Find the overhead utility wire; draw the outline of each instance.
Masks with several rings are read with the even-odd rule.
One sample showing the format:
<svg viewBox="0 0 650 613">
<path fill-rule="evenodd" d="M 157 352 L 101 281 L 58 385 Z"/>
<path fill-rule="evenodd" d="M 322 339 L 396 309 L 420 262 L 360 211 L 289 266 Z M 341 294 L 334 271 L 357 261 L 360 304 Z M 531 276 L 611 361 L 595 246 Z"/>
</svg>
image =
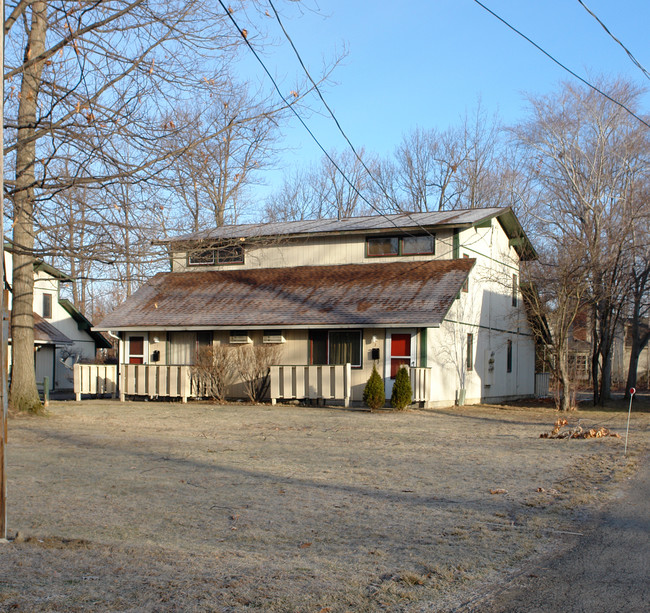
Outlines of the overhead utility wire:
<svg viewBox="0 0 650 613">
<path fill-rule="evenodd" d="M 324 148 L 293 107 L 282 94 L 276 82 L 265 65 L 248 40 L 247 36 L 237 23 L 230 11 L 225 8 L 223 1 L 219 0 L 220 4 L 224 9 L 235 27 L 239 32 L 273 84 L 280 97 L 291 110 L 324 154 L 354 191 L 371 209 L 385 219 L 397 229 L 404 229 L 399 225 L 392 218 L 369 201 L 365 197 L 349 179 Z M 321 99 L 337 124 L 356 156 L 359 157 L 352 144 L 344 133 L 339 123 L 324 99 L 300 58 L 297 50 L 291 41 L 283 26 L 282 27 L 311 82 L 317 90 Z M 433 236 L 427 227 L 423 226 L 420 222 L 413 218 L 413 213 L 404 211 L 398 206 L 400 214 L 404 215 L 413 222 L 415 226 L 428 236 Z M 382 184 L 376 180 L 365 164 L 360 160 L 369 176 L 377 183 L 389 200 L 391 200 Z M 452 240 L 438 239 L 448 245 L 452 245 Z M 413 236 L 410 232 L 406 232 L 408 236 Z"/>
<path fill-rule="evenodd" d="M 380 189 L 389 202 L 398 209 L 399 213 L 406 215 L 419 228 L 424 231 L 427 235 L 432 236 L 428 229 L 415 220 L 410 212 L 403 211 L 397 202 L 388 194 L 384 185 L 377 179 L 361 157 L 345 132 L 335 114 L 325 99 L 318 85 L 312 77 L 303 60 L 291 37 L 287 31 L 272 1 L 268 0 L 269 4 L 274 12 L 275 17 L 283 32 L 285 37 L 291 46 L 303 70 L 326 109 L 335 123 L 339 131 L 347 143 L 355 157 L 359 162 L 369 177 Z M 370 203 L 348 179 L 339 168 L 335 165 L 336 167 L 360 198 L 370 206 L 374 211 L 378 213 L 397 227 L 394 221 L 389 219 L 387 215 Z"/>
<path fill-rule="evenodd" d="M 294 108 L 292 104 L 288 102 L 264 63 L 248 40 L 247 36 L 237 23 L 232 14 L 224 5 L 222 0 L 218 1 L 240 34 L 255 57 L 262 67 L 274 86 L 278 94 L 283 101 L 291 110 L 306 130 L 310 136 L 344 179 L 362 200 L 374 211 L 398 229 L 404 229 L 399 225 L 390 217 L 365 198 L 365 197 L 350 180 L 327 152 Z M 428 236 L 433 236 L 429 230 L 418 221 L 413 218 L 412 213 L 403 211 L 400 209 L 400 213 L 407 216 L 414 224 Z M 373 180 L 376 181 L 367 167 L 364 164 L 364 167 Z M 443 239 L 441 242 L 451 245 L 452 241 Z M 378 183 L 384 193 L 386 192 L 382 185 Z M 330 112 L 329 106 L 323 101 Z M 351 147 L 353 146 L 346 137 Z M 413 236 L 408 231 L 408 235 Z M 311 76 L 308 75 L 312 82 Z"/>
<path fill-rule="evenodd" d="M 583 7 L 599 24 L 612 39 L 618 44 L 619 44 L 629 57 L 634 64 L 640 69 L 646 78 L 650 79 L 650 74 L 640 63 L 626 46 L 611 32 L 603 22 L 582 0 L 577 0 Z"/>
<path fill-rule="evenodd" d="M 264 63 L 249 41 L 247 37 L 234 18 L 232 13 L 224 4 L 222 0 L 218 0 L 220 4 L 229 18 L 244 40 L 246 44 L 262 67 L 269 78 L 278 94 L 282 100 L 293 113 L 323 153 L 341 175 L 344 179 L 363 201 L 375 211 L 382 214 L 376 207 L 363 196 L 346 175 L 326 150 L 293 106 L 282 93 L 277 83 Z"/>
<path fill-rule="evenodd" d="M 627 112 L 645 126 L 650 128 L 650 124 L 636 114 L 630 109 L 622 103 L 613 98 L 570 69 L 537 44 L 532 40 L 478 0 L 474 0 L 475 3 L 496 18 L 513 31 L 531 44 L 564 70 L 586 85 L 590 88 L 598 93 Z"/>
<path fill-rule="evenodd" d="M 276 18 L 286 38 L 290 44 L 302 68 L 309 80 L 312 84 L 320 99 L 332 118 L 341 134 L 349 146 L 354 155 L 368 175 L 379 187 L 386 197 L 390 200 L 393 200 L 387 193 L 383 184 L 377 179 L 361 157 L 343 129 L 335 114 L 325 99 L 317 84 L 311 75 L 304 62 L 291 37 L 288 33 L 272 1 L 268 0 Z"/>
</svg>

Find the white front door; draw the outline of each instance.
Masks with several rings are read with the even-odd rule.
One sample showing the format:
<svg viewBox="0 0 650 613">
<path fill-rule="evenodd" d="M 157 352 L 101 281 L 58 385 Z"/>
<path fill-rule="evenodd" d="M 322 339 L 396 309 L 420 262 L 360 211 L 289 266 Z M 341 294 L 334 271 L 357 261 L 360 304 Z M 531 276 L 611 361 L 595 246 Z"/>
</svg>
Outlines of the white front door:
<svg viewBox="0 0 650 613">
<path fill-rule="evenodd" d="M 412 329 L 389 330 L 386 336 L 385 359 L 385 388 L 386 398 L 389 399 L 392 393 L 393 383 L 396 375 L 400 367 L 405 366 L 416 366 L 416 347 L 417 343 L 416 330 Z"/>
</svg>

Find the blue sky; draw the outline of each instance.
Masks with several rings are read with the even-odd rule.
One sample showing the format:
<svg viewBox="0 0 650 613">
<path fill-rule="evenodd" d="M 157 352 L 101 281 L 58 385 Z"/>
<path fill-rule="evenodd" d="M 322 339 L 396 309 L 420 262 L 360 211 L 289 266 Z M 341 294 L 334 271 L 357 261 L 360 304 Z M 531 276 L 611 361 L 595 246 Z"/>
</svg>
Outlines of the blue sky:
<svg viewBox="0 0 650 613">
<path fill-rule="evenodd" d="M 560 81 L 574 78 L 471 0 L 407 0 L 401 2 L 346 0 L 305 0 L 296 4 L 274 0 L 285 25 L 309 70 L 318 75 L 323 63 L 344 49 L 348 52 L 322 91 L 354 146 L 382 156 L 389 155 L 405 133 L 416 127 L 445 129 L 460 122 L 465 113 L 475 111 L 478 101 L 488 114 L 499 113 L 504 123 L 513 124 L 526 116 L 525 93 L 542 94 L 553 92 Z M 599 75 L 622 76 L 642 85 L 650 85 L 645 76 L 577 0 L 482 0 L 482 2 L 575 72 L 590 80 Z M 649 71 L 650 53 L 648 30 L 650 23 L 650 2 L 646 0 L 582 0 Z M 300 67 L 276 21 L 267 17 L 264 25 L 278 44 L 265 52 L 264 61 L 287 94 L 301 74 Z M 281 145 L 291 149 L 283 153 L 279 164 L 286 169 L 320 160 L 321 152 L 294 118 L 284 130 Z M 330 118 L 313 114 L 305 120 L 326 149 L 343 150 L 346 145 Z M 243 64 L 253 79 L 265 83 L 262 69 L 253 62 Z M 241 27 L 247 27 L 254 45 L 258 30 L 242 14 L 237 16 Z M 268 177 L 270 185 L 278 185 L 283 169 Z M 312 108 L 324 110 L 315 96 L 308 102 Z M 303 7 L 320 7 L 320 15 Z M 642 112 L 647 112 L 649 96 Z"/>
</svg>

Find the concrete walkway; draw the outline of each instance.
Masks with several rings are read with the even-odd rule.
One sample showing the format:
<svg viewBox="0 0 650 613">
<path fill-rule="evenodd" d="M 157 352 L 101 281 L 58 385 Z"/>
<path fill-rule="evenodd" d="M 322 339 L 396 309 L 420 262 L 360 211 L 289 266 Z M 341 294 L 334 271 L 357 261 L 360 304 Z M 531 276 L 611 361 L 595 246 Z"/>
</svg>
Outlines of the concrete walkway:
<svg viewBox="0 0 650 613">
<path fill-rule="evenodd" d="M 650 610 L 650 457 L 646 456 L 637 475 L 629 482 L 622 498 L 616 500 L 603 511 L 598 519 L 573 548 L 532 568 L 516 578 L 496 595 L 491 601 L 471 604 L 464 611 L 492 613 L 520 612 L 533 613 L 541 612 L 602 613 L 638 613 Z"/>
</svg>

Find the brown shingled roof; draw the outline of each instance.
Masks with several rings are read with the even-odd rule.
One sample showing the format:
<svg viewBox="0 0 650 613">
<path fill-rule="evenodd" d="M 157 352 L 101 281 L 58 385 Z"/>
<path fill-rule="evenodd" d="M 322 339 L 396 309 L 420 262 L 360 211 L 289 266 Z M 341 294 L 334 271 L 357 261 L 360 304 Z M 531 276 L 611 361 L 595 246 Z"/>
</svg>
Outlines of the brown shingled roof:
<svg viewBox="0 0 650 613">
<path fill-rule="evenodd" d="M 476 260 L 458 259 L 417 262 L 378 263 L 331 266 L 311 266 L 287 268 L 166 273 L 156 275 L 122 305 L 103 320 L 95 329 L 112 330 L 168 328 L 228 328 L 308 326 L 436 326 L 440 324 L 462 286 Z"/>
<path fill-rule="evenodd" d="M 34 321 L 34 339 L 36 344 L 67 345 L 73 344 L 73 341 L 53 325 L 36 313 L 33 313 Z M 9 341 L 11 341 L 11 314 L 10 312 L 9 323 Z"/>
</svg>

